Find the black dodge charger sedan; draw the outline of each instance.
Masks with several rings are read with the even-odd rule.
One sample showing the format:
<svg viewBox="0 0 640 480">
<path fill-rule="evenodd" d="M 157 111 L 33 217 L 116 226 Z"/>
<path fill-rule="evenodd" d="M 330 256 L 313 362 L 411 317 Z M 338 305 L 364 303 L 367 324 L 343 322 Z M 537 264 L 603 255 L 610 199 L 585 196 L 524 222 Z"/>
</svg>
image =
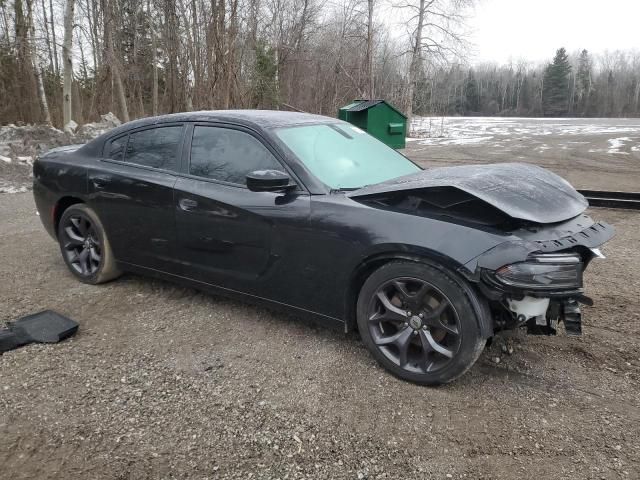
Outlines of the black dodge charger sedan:
<svg viewBox="0 0 640 480">
<path fill-rule="evenodd" d="M 121 126 L 84 145 L 52 150 L 34 163 L 34 196 L 44 227 L 58 243 L 67 268 L 82 282 L 96 284 L 112 280 L 125 271 L 161 277 L 205 289 L 286 308 L 348 331 L 355 328 L 376 360 L 397 377 L 423 384 L 441 384 L 459 377 L 473 365 L 487 342 L 498 330 L 525 327 L 532 333 L 554 334 L 560 321 L 569 335 L 581 333 L 580 303 L 590 303 L 582 284 L 583 271 L 613 233 L 613 228 L 584 214 L 588 202 L 563 179 L 540 167 L 515 163 L 423 169 L 353 125 L 332 118 L 302 113 L 245 110 L 184 113 L 137 120 Z"/>
</svg>

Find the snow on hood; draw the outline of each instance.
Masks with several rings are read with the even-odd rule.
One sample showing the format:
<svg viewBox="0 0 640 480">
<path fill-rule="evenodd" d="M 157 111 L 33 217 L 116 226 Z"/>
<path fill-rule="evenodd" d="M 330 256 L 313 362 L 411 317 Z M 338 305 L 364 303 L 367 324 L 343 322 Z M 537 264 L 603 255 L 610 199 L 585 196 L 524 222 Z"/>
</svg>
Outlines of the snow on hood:
<svg viewBox="0 0 640 480">
<path fill-rule="evenodd" d="M 352 198 L 359 198 L 394 192 L 422 190 L 439 187 L 453 187 L 465 192 L 496 208 L 512 218 L 539 223 L 555 223 L 577 216 L 587 208 L 589 202 L 564 179 L 548 170 L 534 165 L 519 163 L 503 163 L 497 164 L 444 167 L 425 170 L 359 189 L 347 194 Z"/>
</svg>

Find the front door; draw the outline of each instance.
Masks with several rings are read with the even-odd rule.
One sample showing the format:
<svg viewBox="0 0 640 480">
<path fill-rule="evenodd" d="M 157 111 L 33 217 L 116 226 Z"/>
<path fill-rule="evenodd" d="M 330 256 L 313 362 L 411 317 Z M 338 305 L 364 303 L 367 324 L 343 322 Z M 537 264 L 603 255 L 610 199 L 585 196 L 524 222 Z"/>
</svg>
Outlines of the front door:
<svg viewBox="0 0 640 480">
<path fill-rule="evenodd" d="M 301 190 L 286 193 L 272 192 L 252 192 L 246 188 L 245 176 L 252 171 L 267 169 L 286 171 L 269 147 L 250 132 L 244 130 L 219 126 L 196 125 L 193 130 L 189 159 L 187 163 L 188 175 L 177 180 L 175 187 L 176 228 L 179 256 L 184 266 L 184 275 L 208 283 L 243 292 L 264 295 L 270 292 L 270 280 L 283 266 L 287 259 L 281 248 L 306 227 L 309 214 L 309 195 Z"/>
</svg>

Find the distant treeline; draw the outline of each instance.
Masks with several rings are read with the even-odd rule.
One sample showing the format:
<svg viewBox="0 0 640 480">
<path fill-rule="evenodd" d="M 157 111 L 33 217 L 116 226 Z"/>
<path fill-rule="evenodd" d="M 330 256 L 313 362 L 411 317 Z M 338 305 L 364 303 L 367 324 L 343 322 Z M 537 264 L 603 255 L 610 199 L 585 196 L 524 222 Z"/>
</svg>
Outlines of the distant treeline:
<svg viewBox="0 0 640 480">
<path fill-rule="evenodd" d="M 241 108 L 289 108 L 335 116 L 338 108 L 357 98 L 384 98 L 407 114 L 462 115 L 526 115 L 639 116 L 640 52 L 619 52 L 592 58 L 587 52 L 570 57 L 561 49 L 548 67 L 521 63 L 503 66 L 484 65 L 471 68 L 460 61 L 471 48 L 465 36 L 474 0 L 173 0 L 0 0 L 0 99 L 0 124 L 13 122 L 46 123 L 59 127 L 96 120 L 100 115 L 111 111 L 123 120 L 187 110 Z M 390 5 L 406 16 L 401 26 L 382 20 Z"/>
<path fill-rule="evenodd" d="M 550 64 L 536 66 L 523 62 L 499 66 L 491 64 L 480 65 L 472 68 L 456 65 L 445 68 L 426 70 L 416 89 L 414 99 L 414 111 L 419 114 L 441 115 L 532 116 L 640 117 L 640 52 L 625 52 L 619 51 L 593 56 L 586 49 L 574 56 L 568 55 L 561 47 Z"/>
</svg>

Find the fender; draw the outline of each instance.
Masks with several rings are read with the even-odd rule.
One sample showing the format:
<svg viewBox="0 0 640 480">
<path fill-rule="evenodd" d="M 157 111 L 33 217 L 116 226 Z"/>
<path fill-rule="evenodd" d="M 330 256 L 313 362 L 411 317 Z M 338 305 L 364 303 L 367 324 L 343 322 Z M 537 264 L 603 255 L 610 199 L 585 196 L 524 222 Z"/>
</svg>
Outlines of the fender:
<svg viewBox="0 0 640 480">
<path fill-rule="evenodd" d="M 351 276 L 345 298 L 345 334 L 357 329 L 356 311 L 355 307 L 360 289 L 370 273 L 384 264 L 396 260 L 405 260 L 428 265 L 433 268 L 437 269 L 449 276 L 465 291 L 477 316 L 481 335 L 485 338 L 493 337 L 494 331 L 493 321 L 487 300 L 479 294 L 476 288 L 458 273 L 458 268 L 464 268 L 452 259 L 433 252 L 425 251 L 418 253 L 407 251 L 407 249 L 417 250 L 419 247 L 405 246 L 405 251 L 390 251 L 373 255 L 363 260 L 353 272 Z"/>
</svg>

